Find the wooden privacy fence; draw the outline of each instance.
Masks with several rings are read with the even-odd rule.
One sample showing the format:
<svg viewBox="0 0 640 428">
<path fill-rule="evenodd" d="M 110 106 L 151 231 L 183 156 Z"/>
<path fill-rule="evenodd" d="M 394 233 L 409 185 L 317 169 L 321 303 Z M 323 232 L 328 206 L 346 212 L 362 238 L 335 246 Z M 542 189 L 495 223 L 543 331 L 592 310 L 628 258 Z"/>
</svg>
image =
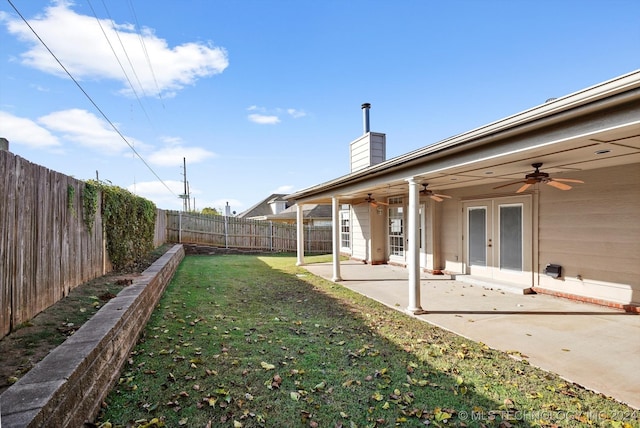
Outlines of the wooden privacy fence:
<svg viewBox="0 0 640 428">
<path fill-rule="evenodd" d="M 153 244 L 155 248 L 160 246 L 167 242 L 167 218 L 166 211 L 161 209 L 157 209 L 157 213 L 156 218 L 154 234 L 154 240 Z"/>
<path fill-rule="evenodd" d="M 234 217 L 202 215 L 175 211 L 166 211 L 167 231 L 167 240 L 173 242 L 203 244 L 225 248 L 234 248 L 261 251 L 284 252 L 295 252 L 297 248 L 297 226 L 278 222 L 242 219 Z M 332 228 L 328 226 L 304 226 L 305 253 L 332 253 Z"/>
<path fill-rule="evenodd" d="M 97 212 L 90 232 L 84 221 L 83 197 L 85 182 L 42 167 L 0 148 L 0 338 L 67 295 L 74 287 L 104 274 L 112 269 L 106 249 L 99 196 Z M 233 217 L 200 215 L 158 210 L 153 244 L 158 247 L 166 242 L 180 242 L 259 251 L 294 252 L 297 248 L 297 226 L 273 222 L 240 219 Z M 331 253 L 332 245 L 331 227 L 304 227 L 305 253 Z"/>
<path fill-rule="evenodd" d="M 11 329 L 28 320 L 66 295 L 76 286 L 103 274 L 108 264 L 103 243 L 101 216 L 97 215 L 90 233 L 83 220 L 82 197 L 85 184 L 81 181 L 32 163 L 7 151 L 0 150 L 0 338 L 9 333 Z"/>
</svg>

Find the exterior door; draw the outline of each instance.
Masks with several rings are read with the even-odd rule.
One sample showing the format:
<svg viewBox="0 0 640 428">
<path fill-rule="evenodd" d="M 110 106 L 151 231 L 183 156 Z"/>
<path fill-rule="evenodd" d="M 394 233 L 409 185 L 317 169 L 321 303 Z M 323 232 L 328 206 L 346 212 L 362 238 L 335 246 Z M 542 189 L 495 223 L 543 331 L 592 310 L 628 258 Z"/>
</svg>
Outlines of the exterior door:
<svg viewBox="0 0 640 428">
<path fill-rule="evenodd" d="M 493 235 L 491 217 L 492 219 L 492 207 L 490 202 L 486 203 L 479 203 L 468 205 L 465 210 L 466 216 L 466 252 L 467 274 L 491 277 L 493 264 L 492 237 Z"/>
<path fill-rule="evenodd" d="M 530 196 L 519 196 L 515 197 L 471 202 L 464 203 L 466 233 L 464 239 L 465 243 L 467 274 L 526 284 L 530 284 L 532 280 L 531 269 L 532 264 L 531 209 Z"/>
</svg>

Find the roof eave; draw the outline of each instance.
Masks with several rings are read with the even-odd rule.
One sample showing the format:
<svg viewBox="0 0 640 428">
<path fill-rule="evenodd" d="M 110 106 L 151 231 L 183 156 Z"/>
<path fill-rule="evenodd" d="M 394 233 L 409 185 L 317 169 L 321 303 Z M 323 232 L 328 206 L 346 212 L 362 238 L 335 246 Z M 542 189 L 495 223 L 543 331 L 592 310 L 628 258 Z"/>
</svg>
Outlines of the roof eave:
<svg viewBox="0 0 640 428">
<path fill-rule="evenodd" d="M 594 105 L 594 109 L 603 107 L 596 102 L 616 96 L 618 94 L 640 88 L 640 69 L 624 75 L 534 107 L 530 109 L 424 147 L 356 172 L 342 176 L 330 181 L 289 194 L 284 198 L 295 201 L 307 199 L 349 182 L 355 182 L 421 161 L 428 156 L 434 156 L 439 153 L 445 153 L 449 154 L 481 144 L 487 144 L 499 136 L 503 137 L 508 131 L 517 132 L 531 131 L 548 125 L 553 118 L 564 113 L 564 120 L 570 111 L 575 111 L 579 108 Z M 589 112 L 582 108 L 578 114 L 585 114 Z M 616 102 L 626 102 L 622 98 Z"/>
</svg>

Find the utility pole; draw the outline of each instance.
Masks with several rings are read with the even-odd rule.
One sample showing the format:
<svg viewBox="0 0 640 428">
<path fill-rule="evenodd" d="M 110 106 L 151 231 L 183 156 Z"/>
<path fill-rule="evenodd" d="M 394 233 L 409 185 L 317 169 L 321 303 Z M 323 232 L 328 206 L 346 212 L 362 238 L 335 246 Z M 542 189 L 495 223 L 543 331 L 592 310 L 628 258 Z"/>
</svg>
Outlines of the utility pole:
<svg viewBox="0 0 640 428">
<path fill-rule="evenodd" d="M 189 196 L 188 185 L 186 167 L 186 159 L 187 158 L 183 157 L 183 173 L 184 193 L 178 196 L 182 199 L 183 199 L 183 210 L 185 213 L 188 209 L 190 194 Z"/>
</svg>

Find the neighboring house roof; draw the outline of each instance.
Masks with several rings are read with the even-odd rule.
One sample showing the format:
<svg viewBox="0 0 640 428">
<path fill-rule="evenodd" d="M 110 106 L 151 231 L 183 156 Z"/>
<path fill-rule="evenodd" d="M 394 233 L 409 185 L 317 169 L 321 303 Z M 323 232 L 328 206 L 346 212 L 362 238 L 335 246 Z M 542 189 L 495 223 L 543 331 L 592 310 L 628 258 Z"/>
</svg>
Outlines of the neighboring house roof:
<svg viewBox="0 0 640 428">
<path fill-rule="evenodd" d="M 287 199 L 300 203 L 328 203 L 337 196 L 341 203 L 350 203 L 366 197 L 368 192 L 379 199 L 406 191 L 407 179 L 411 178 L 420 184 L 428 183 L 431 190 L 442 190 L 491 183 L 497 184 L 520 179 L 531 170 L 531 162 L 544 162 L 545 171 L 556 174 L 568 171 L 583 170 L 638 162 L 638 151 L 640 135 L 640 69 L 563 97 L 551 100 L 525 111 L 419 149 L 333 180 L 287 195 Z M 594 156 L 595 152 L 607 150 L 611 153 Z"/>
<path fill-rule="evenodd" d="M 270 215 L 274 215 L 270 204 L 279 201 L 286 202 L 285 194 L 272 194 L 260 202 L 259 202 L 254 205 L 248 209 L 242 212 L 237 215 L 238 218 L 261 218 Z"/>
<path fill-rule="evenodd" d="M 306 220 L 332 220 L 332 206 L 324 204 L 305 204 L 303 207 L 303 218 Z M 297 220 L 297 209 L 295 205 L 290 207 L 278 214 L 266 216 L 266 220 Z"/>
</svg>

